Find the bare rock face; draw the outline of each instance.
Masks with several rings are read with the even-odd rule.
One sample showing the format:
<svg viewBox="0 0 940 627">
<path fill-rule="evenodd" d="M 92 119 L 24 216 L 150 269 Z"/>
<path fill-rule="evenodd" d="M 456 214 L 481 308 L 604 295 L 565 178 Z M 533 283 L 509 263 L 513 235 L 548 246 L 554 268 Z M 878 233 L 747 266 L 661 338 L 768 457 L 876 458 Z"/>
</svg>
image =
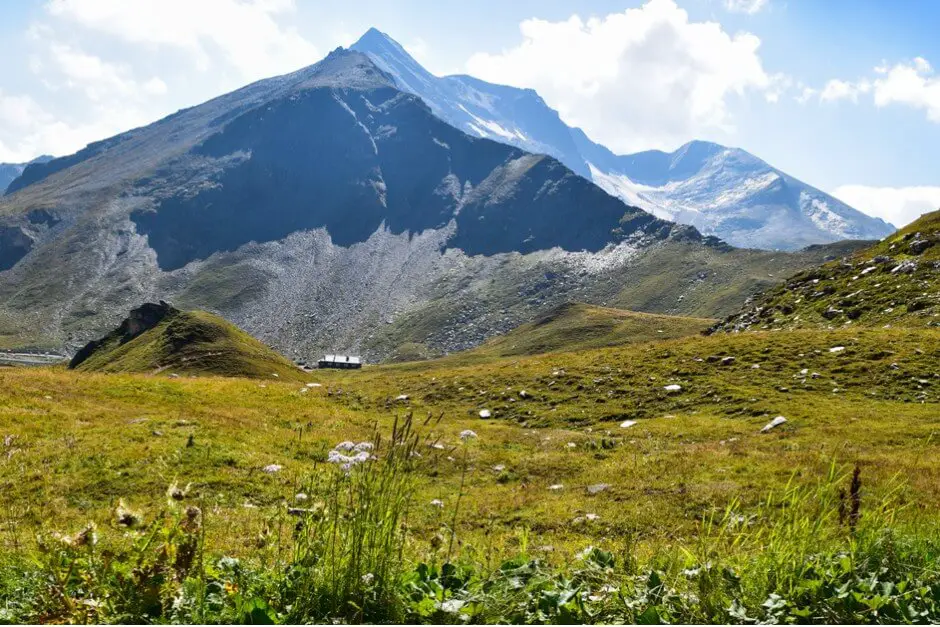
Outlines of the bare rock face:
<svg viewBox="0 0 940 627">
<path fill-rule="evenodd" d="M 146 303 L 130 311 L 128 318 L 124 319 L 117 329 L 100 339 L 91 341 L 77 352 L 69 364 L 69 368 L 73 369 L 89 358 L 99 347 L 111 343 L 123 344 L 128 342 L 154 327 L 167 318 L 179 314 L 180 310 L 161 300 L 159 303 Z"/>
<path fill-rule="evenodd" d="M 154 327 L 166 318 L 179 313 L 178 309 L 161 300 L 158 304 L 146 303 L 130 312 L 129 317 L 124 321 L 119 329 L 124 339 L 122 343 L 129 341 L 144 332 Z"/>
<path fill-rule="evenodd" d="M 6 270 L 12 267 L 32 249 L 34 241 L 32 237 L 22 227 L 14 226 L 0 226 L 0 271 Z"/>
</svg>

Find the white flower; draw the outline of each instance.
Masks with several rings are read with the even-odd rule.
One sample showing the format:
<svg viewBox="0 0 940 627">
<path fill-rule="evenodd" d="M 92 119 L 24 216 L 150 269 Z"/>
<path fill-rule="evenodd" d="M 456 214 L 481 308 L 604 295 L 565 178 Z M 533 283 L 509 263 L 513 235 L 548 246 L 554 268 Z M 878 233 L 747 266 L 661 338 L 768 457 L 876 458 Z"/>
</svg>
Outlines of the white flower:
<svg viewBox="0 0 940 627">
<path fill-rule="evenodd" d="M 299 502 L 302 502 L 308 500 L 309 496 L 305 493 L 301 492 L 295 495 L 295 500 Z"/>
<path fill-rule="evenodd" d="M 454 614 L 459 612 L 461 608 L 465 605 L 465 601 L 461 600 L 452 599 L 444 602 L 440 604 L 440 609 L 445 612 Z"/>
<path fill-rule="evenodd" d="M 273 474 L 278 472 L 282 470 L 283 466 L 276 464 L 269 464 L 262 469 L 262 471 L 269 474 Z"/>
<path fill-rule="evenodd" d="M 350 451 L 355 449 L 356 444 L 350 441 L 345 441 L 338 444 L 334 447 L 334 450 L 339 451 Z"/>
<path fill-rule="evenodd" d="M 373 450 L 373 443 L 366 441 L 365 442 L 361 442 L 355 445 L 352 449 L 358 452 L 365 451 L 369 451 Z"/>
<path fill-rule="evenodd" d="M 468 429 L 462 431 L 459 435 L 460 439 L 465 441 L 470 439 L 474 439 L 478 437 L 474 431 Z"/>
<path fill-rule="evenodd" d="M 444 504 L 442 500 L 438 499 L 434 499 L 430 501 L 430 505 L 435 506 L 433 507 L 443 508 Z"/>
<path fill-rule="evenodd" d="M 365 585 L 370 585 L 374 580 L 374 575 L 371 573 L 366 573 L 361 577 L 362 581 Z"/>
</svg>

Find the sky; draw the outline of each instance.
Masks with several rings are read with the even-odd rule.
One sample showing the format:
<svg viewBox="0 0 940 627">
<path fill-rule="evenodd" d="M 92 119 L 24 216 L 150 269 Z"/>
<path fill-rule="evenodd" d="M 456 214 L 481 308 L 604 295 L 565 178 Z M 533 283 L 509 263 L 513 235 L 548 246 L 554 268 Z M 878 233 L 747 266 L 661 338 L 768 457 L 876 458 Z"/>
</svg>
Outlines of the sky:
<svg viewBox="0 0 940 627">
<path fill-rule="evenodd" d="M 250 82 L 313 64 L 337 46 L 348 46 L 371 26 L 391 35 L 434 74 L 466 73 L 493 82 L 536 89 L 568 124 L 582 127 L 591 138 L 622 154 L 653 148 L 670 150 L 697 138 L 745 149 L 782 170 L 898 227 L 940 206 L 940 41 L 940 1 L 924 0 L 484 0 L 457 3 L 437 0 L 361 0 L 345 3 L 316 0 L 8 0 L 0 3 L 0 34 L 6 51 L 0 71 L 0 162 L 23 162 L 41 154 L 68 155 L 86 144 L 147 123 Z"/>
</svg>

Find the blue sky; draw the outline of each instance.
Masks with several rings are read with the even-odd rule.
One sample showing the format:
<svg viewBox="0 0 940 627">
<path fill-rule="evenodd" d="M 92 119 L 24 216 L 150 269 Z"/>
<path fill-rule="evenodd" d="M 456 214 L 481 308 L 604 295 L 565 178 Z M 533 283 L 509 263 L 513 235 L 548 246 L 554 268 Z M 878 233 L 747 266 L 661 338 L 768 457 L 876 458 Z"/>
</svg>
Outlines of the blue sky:
<svg viewBox="0 0 940 627">
<path fill-rule="evenodd" d="M 434 73 L 471 73 L 487 80 L 535 88 L 569 123 L 583 126 L 592 138 L 621 153 L 651 148 L 672 150 L 689 139 L 707 139 L 746 149 L 779 168 L 862 209 L 900 224 L 940 204 L 940 73 L 939 3 L 932 0 L 619 0 L 572 1 L 482 0 L 467 2 L 362 0 L 346 3 L 297 0 L 31 0 L 0 3 L 0 32 L 7 55 L 0 73 L 0 162 L 25 160 L 42 153 L 67 154 L 94 140 L 140 125 L 262 77 L 290 71 L 318 60 L 334 47 L 351 43 L 371 25 L 390 34 Z"/>
</svg>

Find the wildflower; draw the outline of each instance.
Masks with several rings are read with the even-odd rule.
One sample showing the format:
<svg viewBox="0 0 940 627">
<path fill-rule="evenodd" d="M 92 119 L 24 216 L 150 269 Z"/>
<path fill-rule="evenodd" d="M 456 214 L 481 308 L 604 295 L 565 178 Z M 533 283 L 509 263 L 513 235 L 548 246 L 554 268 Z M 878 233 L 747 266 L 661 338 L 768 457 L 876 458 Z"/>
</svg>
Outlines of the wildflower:
<svg viewBox="0 0 940 627">
<path fill-rule="evenodd" d="M 440 608 L 443 612 L 450 613 L 454 614 L 459 612 L 466 602 L 462 600 L 453 599 L 445 601 L 440 604 Z"/>
<path fill-rule="evenodd" d="M 167 494 L 168 498 L 174 501 L 182 501 L 186 496 L 191 486 L 188 484 L 185 489 L 180 489 L 175 481 L 168 487 Z"/>
<path fill-rule="evenodd" d="M 115 511 L 115 515 L 118 525 L 130 528 L 135 528 L 141 521 L 141 515 L 127 508 L 122 499 L 121 498 Z"/>
<path fill-rule="evenodd" d="M 197 531 L 201 526 L 201 518 L 202 514 L 201 509 L 195 506 L 188 506 L 185 511 L 185 516 L 180 526 L 186 531 L 191 533 Z"/>
<path fill-rule="evenodd" d="M 372 443 L 367 441 L 365 442 L 361 442 L 357 444 L 353 447 L 353 450 L 358 452 L 369 451 L 373 450 L 374 447 Z"/>
<path fill-rule="evenodd" d="M 276 464 L 269 464 L 262 469 L 262 471 L 268 474 L 273 474 L 278 472 L 282 470 L 283 466 Z"/>
<path fill-rule="evenodd" d="M 592 554 L 594 550 L 594 546 L 588 546 L 580 552 L 575 555 L 576 559 L 583 560 L 588 558 Z"/>
<path fill-rule="evenodd" d="M 82 530 L 73 536 L 61 535 L 56 536 L 62 543 L 72 548 L 78 548 L 88 546 L 94 546 L 98 541 L 96 526 L 94 522 L 89 522 Z"/>
<path fill-rule="evenodd" d="M 350 451 L 354 449 L 356 445 L 350 441 L 345 441 L 336 445 L 334 448 L 335 451 Z"/>
<path fill-rule="evenodd" d="M 372 584 L 375 578 L 373 574 L 374 573 L 365 573 L 361 578 L 362 582 L 367 586 Z"/>
<path fill-rule="evenodd" d="M 442 508 L 443 508 L 444 504 L 442 500 L 438 499 L 434 499 L 430 501 L 430 505 L 435 507 Z"/>
<path fill-rule="evenodd" d="M 479 436 L 473 431 L 468 429 L 460 432 L 459 436 L 461 440 L 466 441 L 466 440 L 475 439 Z"/>
<path fill-rule="evenodd" d="M 303 502 L 307 500 L 309 498 L 307 494 L 302 492 L 295 494 L 295 500 L 299 502 Z"/>
</svg>

